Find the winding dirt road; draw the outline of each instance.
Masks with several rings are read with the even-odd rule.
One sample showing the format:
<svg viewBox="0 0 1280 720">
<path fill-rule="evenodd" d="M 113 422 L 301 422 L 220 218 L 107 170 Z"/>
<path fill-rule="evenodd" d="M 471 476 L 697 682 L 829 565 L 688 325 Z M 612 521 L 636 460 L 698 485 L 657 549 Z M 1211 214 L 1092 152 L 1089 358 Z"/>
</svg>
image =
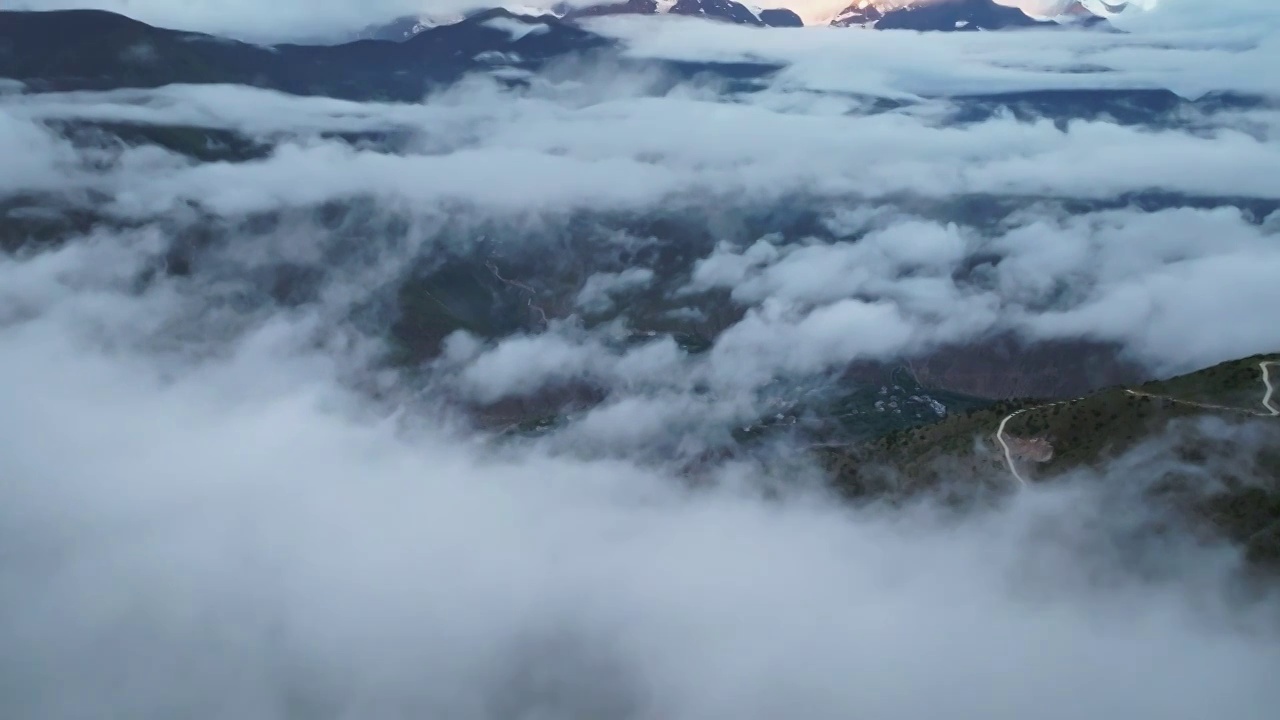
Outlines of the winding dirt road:
<svg viewBox="0 0 1280 720">
<path fill-rule="evenodd" d="M 1001 422 L 997 432 L 996 437 L 1003 449 L 1007 466 L 1014 477 L 1023 487 L 1027 486 L 1027 481 L 1019 474 L 1009 446 L 1004 436 L 1005 428 L 1008 421 L 1014 417 L 1027 411 L 1029 409 L 1024 409 L 1015 412 L 1005 417 Z"/>
<path fill-rule="evenodd" d="M 1021 476 L 1017 469 L 1010 447 L 1005 438 L 1005 428 L 1009 420 L 1018 415 L 1034 410 L 1038 410 L 1066 404 L 1082 399 L 1077 398 L 1073 400 L 1063 400 L 1016 411 L 1002 419 L 996 434 L 996 438 L 1003 449 L 1007 466 L 1013 475 L 1023 487 L 1028 485 L 1027 480 Z"/>
<path fill-rule="evenodd" d="M 1280 417 L 1280 408 L 1273 404 L 1273 397 L 1275 390 L 1270 377 L 1270 367 L 1280 363 L 1273 361 L 1261 361 L 1259 365 L 1265 390 L 1261 402 L 1266 411 L 1264 412 L 1210 404 L 1200 403 L 1126 389 L 1125 392 L 1134 396 L 1166 400 L 1173 402 L 1201 408 L 1241 413 L 1261 417 Z M 996 437 L 1003 450 L 1007 466 L 1010 472 L 1023 488 L 1029 485 L 1027 480 L 1019 473 L 1010 447 L 1005 437 L 1005 429 L 1009 420 L 1016 416 L 1029 411 L 1041 409 L 1067 403 L 1072 401 L 1060 401 L 1054 403 L 1018 410 L 1003 418 L 997 430 Z"/>
<path fill-rule="evenodd" d="M 1263 406 L 1271 417 L 1280 416 L 1280 409 L 1272 404 L 1272 398 L 1275 391 L 1270 378 L 1269 367 L 1278 364 L 1273 361 L 1264 361 L 1259 363 L 1263 376 L 1263 380 L 1266 390 L 1262 402 Z"/>
<path fill-rule="evenodd" d="M 1273 417 L 1280 416 L 1280 408 L 1273 406 L 1272 401 L 1274 390 L 1270 377 L 1270 366 L 1278 364 L 1274 361 L 1261 361 L 1259 365 L 1265 389 L 1262 401 L 1265 412 L 1249 410 L 1243 408 L 1217 405 L 1179 399 L 1132 390 L 1124 390 L 1129 394 L 1134 396 L 1165 400 L 1171 402 L 1200 408 L 1232 412 L 1261 417 Z"/>
<path fill-rule="evenodd" d="M 486 260 L 485 264 L 496 279 L 510 287 L 513 287 L 528 293 L 527 306 L 539 316 L 541 322 L 544 327 L 549 325 L 549 317 L 543 308 L 534 302 L 538 292 L 528 285 L 521 282 L 503 277 L 495 264 L 490 260 Z"/>
</svg>

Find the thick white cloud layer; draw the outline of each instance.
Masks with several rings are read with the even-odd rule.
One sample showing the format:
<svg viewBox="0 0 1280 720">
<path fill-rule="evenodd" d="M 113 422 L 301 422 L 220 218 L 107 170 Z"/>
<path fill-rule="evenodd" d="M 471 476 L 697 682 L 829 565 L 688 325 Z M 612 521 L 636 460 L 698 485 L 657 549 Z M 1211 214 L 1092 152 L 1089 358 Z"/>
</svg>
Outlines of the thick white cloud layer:
<svg viewBox="0 0 1280 720">
<path fill-rule="evenodd" d="M 1024 338 L 1113 341 L 1154 372 L 1180 370 L 1280 347 L 1272 310 L 1280 300 L 1280 214 L 1261 219 L 1232 204 L 1280 198 L 1280 115 L 1268 105 L 1190 113 L 1158 128 L 1092 120 L 1026 122 L 1004 115 L 959 124 L 945 99 L 869 114 L 864 93 L 912 99 L 954 89 L 1000 91 L 1087 85 L 1277 92 L 1265 62 L 1276 46 L 1256 28 L 1133 36 L 1079 34 L 942 37 L 774 33 L 677 22 L 599 25 L 631 40 L 634 55 L 780 58 L 794 63 L 760 94 L 728 95 L 707 84 L 666 87 L 651 73 L 569 68 L 516 92 L 479 79 L 417 104 L 354 103 L 221 86 L 0 97 L 0 201 L 36 196 L 93 205 L 109 223 L 74 231 L 66 244 L 0 256 L 0 717 L 54 720 L 92 716 L 282 718 L 934 718 L 1270 719 L 1279 701 L 1280 635 L 1274 596 L 1232 594 L 1236 550 L 1142 531 L 1153 518 L 1134 497 L 1176 464 L 1159 437 L 1104 469 L 1019 493 L 965 516 L 931 505 L 850 509 L 828 496 L 804 452 L 788 447 L 774 463 L 706 459 L 710 436 L 759 417 L 772 385 L 847 365 L 1012 332 Z M 408 382 L 374 372 L 353 316 L 372 292 L 439 250 L 432 228 L 492 221 L 512 233 L 491 239 L 559 270 L 586 260 L 556 244 L 575 211 L 689 211 L 719 230 L 676 279 L 645 263 L 585 273 L 563 296 L 563 315 L 634 310 L 636 294 L 665 292 L 691 316 L 700 298 L 722 295 L 738 312 L 709 351 L 694 356 L 662 334 L 623 344 L 624 322 L 589 329 L 570 316 L 493 343 L 461 332 L 449 338 L 442 359 Z M 76 148 L 47 123 L 68 118 L 223 128 L 280 145 L 263 160 L 201 164 L 155 148 Z M 453 424 L 440 396 L 493 404 L 578 382 L 609 393 L 539 441 L 499 443 Z M 173 243 L 274 210 L 288 216 L 271 231 L 249 232 L 183 278 L 155 274 Z M 254 274 L 279 261 L 320 266 L 328 279 L 312 301 L 288 308 L 252 297 Z M 356 199 L 411 226 L 404 238 L 361 231 L 356 251 L 312 216 L 318 204 Z M 733 221 L 750 210 L 806 202 L 828 236 L 735 236 Z M 995 195 L 1019 206 L 1005 219 L 938 220 L 929 208 Z M 351 147 L 326 132 L 403 131 L 401 152 Z M 1216 447 L 1264 447 L 1273 435 L 1210 423 Z M 264 29 L 295 8 L 282 2 L 253 19 L 224 9 L 226 25 Z M 1165 210 L 1105 202 L 1133 192 L 1175 199 Z M 621 256 L 643 240 L 613 236 L 586 250 Z M 958 487 L 1010 486 L 1004 472 L 975 478 L 954 472 Z M 349 7 L 314 4 L 326 23 L 346 22 Z M 702 459 L 697 489 L 689 487 L 688 458 Z M 1059 74 L 1089 63 L 1109 72 Z M 377 403 L 351 386 L 379 388 Z"/>
<path fill-rule="evenodd" d="M 146 316 L 167 312 L 178 299 L 162 291 L 131 297 L 126 276 L 146 254 L 106 239 L 34 260 L 0 262 L 3 287 L 27 300 L 28 319 L 1 327 L 0 471 L 6 479 L 0 534 L 7 551 L 0 569 L 0 668 L 11 683 L 3 701 L 8 717 L 72 718 L 109 711 L 137 718 L 178 707 L 198 717 L 373 716 L 505 717 L 772 718 L 802 709 L 807 717 L 847 717 L 852 711 L 908 720 L 932 717 L 940 704 L 961 718 L 1202 717 L 1268 718 L 1277 700 L 1278 632 L 1268 605 L 1237 605 L 1218 586 L 1232 556 L 1219 550 L 1163 541 L 1144 550 L 1123 545 L 1142 516 L 1097 489 L 1141 481 L 1164 461 L 1155 446 L 1114 467 L 1106 482 L 1024 493 L 1006 508 L 957 521 L 924 506 L 901 513 L 844 510 L 791 476 L 785 500 L 765 503 L 748 490 L 761 479 L 743 467 L 728 467 L 718 489 L 693 492 L 654 469 L 549 456 L 534 449 L 495 454 L 423 417 L 410 424 L 371 421 L 334 383 L 330 363 L 303 350 L 309 329 L 281 317 L 220 358 L 193 365 L 99 345 L 101 337 L 133 337 Z M 1133 572 L 1134 551 L 1156 572 L 1154 581 Z"/>
<path fill-rule="evenodd" d="M 850 6 L 857 4 L 857 0 L 766 0 L 761 5 L 784 7 L 791 9 L 801 16 L 807 24 L 817 24 L 826 23 Z M 1075 0 L 995 0 L 1000 4 L 1019 8 L 1036 17 L 1051 17 L 1064 11 Z M 911 4 L 924 4 L 930 2 L 943 2 L 947 0 L 875 0 L 874 4 L 883 10 L 893 9 Z M 1132 3 L 1135 7 L 1144 9 L 1155 4 L 1157 0 L 1138 0 Z M 1088 4 L 1095 7 L 1098 12 L 1106 11 L 1096 0 L 1087 0 Z"/>
<path fill-rule="evenodd" d="M 0 97 L 15 142 L 9 157 L 25 171 L 7 181 L 33 189 L 78 188 L 107 194 L 113 214 L 143 220 L 195 202 L 224 217 L 371 194 L 394 206 L 429 213 L 449 203 L 465 202 L 502 214 L 640 209 L 690 203 L 771 203 L 799 191 L 828 199 L 829 222 L 841 225 L 842 204 L 910 195 L 939 201 L 962 193 L 1105 200 L 1137 191 L 1224 199 L 1280 197 L 1280 121 L 1270 109 L 1227 111 L 1159 129 L 1077 119 L 1065 127 L 1001 115 L 974 124 L 947 123 L 947 102 L 932 101 L 897 112 L 865 115 L 863 99 L 820 94 L 829 79 L 815 70 L 819 50 L 808 49 L 769 91 L 727 102 L 707 88 L 682 88 L 654 96 L 649 75 L 612 75 L 608 81 L 537 83 L 530 91 L 512 92 L 479 80 L 421 105 L 386 105 L 297 98 L 246 88 L 214 87 Z M 702 262 L 691 288 L 725 288 L 751 313 L 712 356 L 763 381 L 775 371 L 821 370 L 851 357 L 884 357 L 1010 329 L 1038 338 L 1086 337 L 1118 342 L 1154 370 L 1184 370 L 1280 346 L 1280 334 L 1257 308 L 1273 296 L 1275 222 L 1259 223 L 1231 209 L 1151 212 L 1119 209 L 1067 219 L 1030 213 L 996 232 L 947 227 L 920 218 L 850 218 L 849 236 L 870 231 L 861 241 L 805 247 L 726 247 Z M 78 166 L 68 145 L 37 125 L 50 117 L 222 126 L 265 138 L 293 132 L 297 137 L 260 162 L 193 164 L 153 149 L 123 151 L 110 172 Z M 892 81 L 891 93 L 928 93 L 944 86 L 943 70 L 994 90 L 1059 86 L 1058 75 L 1026 72 L 1006 86 L 996 68 L 1019 58 L 1026 43 L 994 41 L 984 52 L 940 39 L 933 51 L 947 59 L 927 78 L 885 61 L 878 81 L 851 84 L 862 92 Z M 402 155 L 360 149 L 314 136 L 322 131 L 404 130 L 416 138 Z M 607 307 L 608 293 L 647 286 L 652 268 L 635 268 L 589 281 L 579 292 L 580 308 Z M 1191 64 L 1178 49 L 1151 49 L 1144 73 L 1117 69 L 1105 84 L 1141 84 L 1141 78 L 1170 77 Z M 953 277 L 971 258 L 993 252 L 1004 258 L 989 286 L 971 287 Z M 537 366 L 558 377 L 581 377 L 589 367 L 544 357 L 522 380 L 526 392 L 539 388 Z M 706 28 L 704 50 L 714 53 L 745 34 Z M 1134 45 L 1121 39 L 1082 41 L 1100 58 Z M 1205 73 L 1204 83 L 1247 86 L 1253 76 Z M 837 339 L 805 341 L 810 330 Z M 795 331 L 793 344 L 769 340 Z M 867 333 L 868 324 L 883 323 L 884 333 Z"/>
</svg>

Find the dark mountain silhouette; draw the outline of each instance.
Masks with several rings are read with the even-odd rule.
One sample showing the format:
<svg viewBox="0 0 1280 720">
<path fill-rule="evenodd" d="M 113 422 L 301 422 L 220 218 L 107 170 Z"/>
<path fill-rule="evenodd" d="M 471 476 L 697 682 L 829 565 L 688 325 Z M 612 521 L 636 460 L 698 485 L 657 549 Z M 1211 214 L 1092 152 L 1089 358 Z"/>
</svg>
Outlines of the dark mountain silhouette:
<svg viewBox="0 0 1280 720">
<path fill-rule="evenodd" d="M 994 30 L 1044 26 L 1059 27 L 1056 22 L 1035 20 L 1019 9 L 998 4 L 992 0 L 947 0 L 939 3 L 924 5 L 913 5 L 885 13 L 874 27 L 883 30 L 898 29 L 922 31 L 963 31 Z"/>
<path fill-rule="evenodd" d="M 533 70 L 555 57 L 610 48 L 611 41 L 553 17 L 526 18 L 501 10 L 485 11 L 456 24 L 432 28 L 403 43 L 365 40 L 333 46 L 281 45 L 266 47 L 201 34 L 157 28 L 110 12 L 80 10 L 45 12 L 0 12 L 0 76 L 20 80 L 33 90 L 69 90 L 159 86 L 174 83 L 238 83 L 294 93 L 356 99 L 417 99 L 436 85 L 449 83 L 467 73 L 499 63 Z"/>
<path fill-rule="evenodd" d="M 759 17 L 765 26 L 774 27 L 803 27 L 804 23 L 800 16 L 788 9 L 764 9 L 759 13 Z"/>
<path fill-rule="evenodd" d="M 584 55 L 621 64 L 635 63 L 665 67 L 671 83 L 708 73 L 730 82 L 732 87 L 747 90 L 782 66 L 755 62 L 725 63 L 629 60 L 615 53 L 615 43 L 565 18 L 519 16 L 504 10 L 487 10 L 457 23 L 428 29 L 403 42 L 365 40 L 339 45 L 293 45 L 261 46 L 202 34 L 157 28 L 111 12 L 78 10 L 47 12 L 0 12 L 0 76 L 19 80 L 32 92 L 154 87 L 170 84 L 242 84 L 304 95 L 318 95 L 345 99 L 417 101 L 436 88 L 445 87 L 469 73 L 502 67 L 535 72 L 556 59 Z M 976 122 L 1003 111 L 1025 119 L 1105 118 L 1126 124 L 1166 124 L 1175 121 L 1186 108 L 1255 107 L 1262 101 L 1255 97 L 1227 94 L 1212 95 L 1192 101 L 1160 89 L 1075 89 L 955 96 L 954 122 Z M 977 7 L 990 0 L 962 0 L 954 8 Z"/>
<path fill-rule="evenodd" d="M 704 18 L 755 26 L 786 27 L 801 27 L 804 23 L 797 14 L 787 9 L 768 9 L 757 12 L 734 0 L 679 0 L 666 12 L 670 14 Z M 657 0 L 620 0 L 576 9 L 564 7 L 565 17 L 571 19 L 626 14 L 655 15 L 661 12 Z"/>
</svg>

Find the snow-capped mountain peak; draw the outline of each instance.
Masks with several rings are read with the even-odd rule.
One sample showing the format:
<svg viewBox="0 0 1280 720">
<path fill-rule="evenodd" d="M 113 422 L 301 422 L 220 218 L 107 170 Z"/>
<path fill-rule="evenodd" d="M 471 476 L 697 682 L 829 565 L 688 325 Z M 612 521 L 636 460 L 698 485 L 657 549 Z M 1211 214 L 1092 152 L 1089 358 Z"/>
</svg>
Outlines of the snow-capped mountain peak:
<svg viewBox="0 0 1280 720">
<path fill-rule="evenodd" d="M 358 34 L 357 38 L 399 41 L 407 40 L 427 30 L 437 27 L 455 24 L 466 19 L 469 15 L 455 12 L 433 13 L 427 12 L 421 14 L 402 17 L 385 24 L 371 27 Z M 566 13 L 557 8 L 555 2 L 542 5 L 532 5 L 524 3 L 510 3 L 494 2 L 490 9 L 503 9 L 515 15 L 534 17 L 550 15 L 556 17 L 563 17 Z"/>
<path fill-rule="evenodd" d="M 823 4 L 807 0 L 762 0 L 768 7 L 731 0 L 599 0 L 596 4 L 571 6 L 561 0 L 526 3 L 494 3 L 494 9 L 504 9 L 516 15 L 535 17 L 549 15 L 570 20 L 613 15 L 673 15 L 703 18 L 759 27 L 798 27 L 804 25 L 826 25 L 839 27 L 896 28 L 923 30 L 969 30 L 1029 26 L 1055 21 L 1062 24 L 1089 24 L 1123 11 L 1127 3 L 1122 0 L 1062 0 L 1059 5 L 1032 0 L 1020 3 L 1009 0 L 833 0 Z M 399 18 L 390 24 L 365 30 L 358 37 L 390 40 L 406 40 L 428 29 L 461 21 L 465 17 L 456 13 L 426 14 Z M 1052 9 L 1048 16 L 1030 9 Z"/>
<path fill-rule="evenodd" d="M 870 26 L 883 17 L 885 13 L 899 9 L 910 4 L 910 0 L 857 0 L 822 24 L 840 27 L 859 26 Z"/>
</svg>

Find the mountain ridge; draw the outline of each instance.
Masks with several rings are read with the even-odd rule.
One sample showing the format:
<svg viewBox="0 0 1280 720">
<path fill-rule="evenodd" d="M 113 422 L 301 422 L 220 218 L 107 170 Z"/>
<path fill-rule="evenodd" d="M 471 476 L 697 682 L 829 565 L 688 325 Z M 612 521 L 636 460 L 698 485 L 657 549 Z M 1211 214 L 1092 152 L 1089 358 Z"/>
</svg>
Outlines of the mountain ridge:
<svg viewBox="0 0 1280 720">
<path fill-rule="evenodd" d="M 505 70 L 502 82 L 511 83 L 553 61 L 577 54 L 607 54 L 615 63 L 665 67 L 681 78 L 710 72 L 741 88 L 782 68 L 780 62 L 723 63 L 626 59 L 618 42 L 570 19 L 547 15 L 532 17 L 497 8 L 470 15 L 460 22 L 428 28 L 403 41 L 363 39 L 336 45 L 277 44 L 268 46 L 194 32 L 156 27 L 122 15 L 99 10 L 34 11 L 0 11 L 0 77 L 12 79 L 33 92 L 157 87 L 170 84 L 241 84 L 301 95 L 315 95 L 357 100 L 417 101 L 437 87 L 448 86 L 470 72 Z M 995 98 L 996 105 L 1004 107 L 1018 98 Z M 987 112 L 974 105 L 972 112 Z"/>
<path fill-rule="evenodd" d="M 1264 449 L 1249 459 L 1262 483 L 1234 479 L 1206 492 L 1197 490 L 1196 467 L 1209 455 L 1231 451 L 1217 435 L 1203 433 L 1198 423 L 1209 421 L 1234 425 L 1251 424 L 1261 432 L 1280 435 L 1280 411 L 1274 398 L 1280 370 L 1280 353 L 1264 353 L 1228 361 L 1183 375 L 1126 386 L 1112 386 L 1066 400 L 1013 399 L 942 418 L 938 422 L 897 430 L 866 443 L 826 445 L 815 449 L 839 489 L 850 497 L 908 496 L 948 486 L 947 480 L 956 477 L 988 478 L 1003 473 L 1012 487 L 1046 483 L 1095 470 L 1156 437 L 1170 444 L 1163 452 L 1177 458 L 1182 467 L 1148 490 L 1154 499 L 1166 498 L 1213 531 L 1243 545 L 1250 562 L 1280 568 L 1280 455 Z"/>
<path fill-rule="evenodd" d="M 651 16 L 671 15 L 706 19 L 756 27 L 791 28 L 820 26 L 948 32 L 953 31 L 996 30 L 1014 28 L 1107 25 L 1106 20 L 1078 2 L 1056 18 L 1035 19 L 1022 10 L 987 0 L 857 0 L 831 17 L 809 24 L 794 10 L 784 7 L 761 7 L 727 0 L 606 0 L 595 4 L 575 8 L 562 3 L 545 6 L 504 6 L 513 12 L 532 16 L 545 14 L 571 21 L 618 15 Z M 360 38 L 402 40 L 434 27 L 459 21 L 461 16 L 403 16 L 383 25 L 370 26 L 356 35 Z"/>
<path fill-rule="evenodd" d="M 451 83 L 467 73 L 500 64 L 521 70 L 533 70 L 555 57 L 609 49 L 614 43 L 575 25 L 552 17 L 529 18 L 496 8 L 470 16 L 463 22 L 432 28 L 403 42 L 367 39 L 336 45 L 283 44 L 264 46 L 204 34 L 156 27 L 118 14 L 96 10 L 41 11 L 0 11 L 0 40 L 7 50 L 0 55 L 0 75 L 23 83 L 31 90 L 86 90 L 160 86 L 177 83 L 233 83 L 273 89 L 300 95 L 321 95 L 349 99 L 419 100 L 432 86 Z"/>
</svg>

